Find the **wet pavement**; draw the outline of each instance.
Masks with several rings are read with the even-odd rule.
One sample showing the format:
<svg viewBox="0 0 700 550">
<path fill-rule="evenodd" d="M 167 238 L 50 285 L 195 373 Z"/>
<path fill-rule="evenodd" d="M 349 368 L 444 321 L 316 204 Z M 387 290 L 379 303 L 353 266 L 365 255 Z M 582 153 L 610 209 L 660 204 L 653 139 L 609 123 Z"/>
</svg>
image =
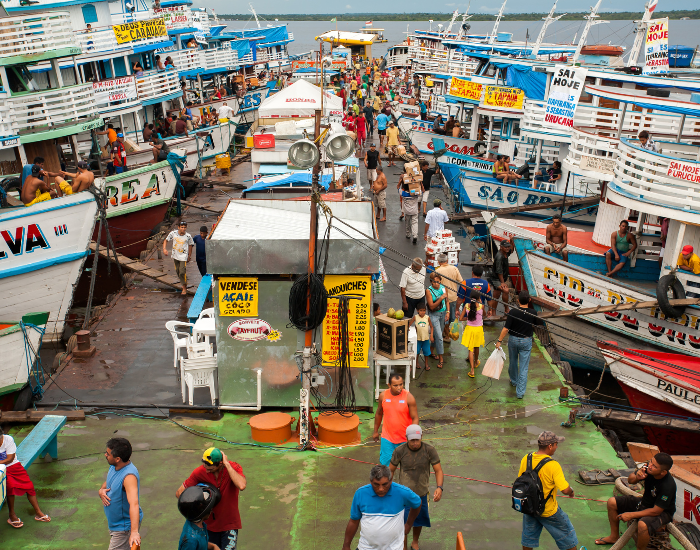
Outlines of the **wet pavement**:
<svg viewBox="0 0 700 550">
<path fill-rule="evenodd" d="M 34 522 L 24 497 L 17 498 L 19 514 L 26 526 L 18 531 L 0 521 L 0 538 L 7 548 L 71 550 L 108 547 L 109 536 L 98 492 L 108 469 L 102 453 L 105 440 L 115 436 L 128 437 L 135 449 L 132 460 L 140 470 L 143 548 L 175 549 L 184 519 L 178 514 L 174 492 L 200 461 L 202 451 L 215 444 L 242 465 L 249 484 L 239 500 L 243 525 L 239 548 L 267 550 L 271 548 L 314 549 L 340 548 L 354 490 L 368 482 L 370 465 L 378 461 L 379 445 L 371 441 L 373 414 L 360 412 L 363 445 L 342 449 L 320 448 L 316 451 L 272 450 L 251 444 L 248 413 L 226 413 L 221 421 L 175 418 L 195 431 L 188 431 L 167 420 L 138 417 L 125 410 L 126 416 L 88 416 L 84 422 L 68 422 L 59 435 L 59 460 L 48 463 L 39 460 L 28 470 L 37 487 L 41 506 L 54 518 L 50 524 Z M 562 378 L 539 347 L 534 345 L 525 399 L 517 399 L 505 373 L 500 380 L 467 377 L 466 349 L 456 342 L 446 346 L 444 369 L 420 370 L 410 389 L 416 398 L 426 441 L 437 448 L 446 477 L 443 500 L 430 504 L 432 527 L 422 530 L 421 549 L 429 550 L 453 548 L 457 531 L 463 532 L 467 549 L 519 548 L 522 516 L 511 509 L 510 489 L 481 481 L 511 485 L 523 454 L 536 449 L 536 436 L 545 429 L 567 436 L 555 455 L 577 495 L 605 501 L 612 493 L 611 486 L 583 487 L 575 482 L 578 470 L 620 468 L 625 466 L 593 424 L 580 421 L 568 430 L 559 425 L 568 418 L 570 406 L 558 402 Z M 70 399 L 62 390 L 81 400 L 117 403 L 180 403 L 179 388 L 172 362 L 172 341 L 163 324 L 168 320 L 184 317 L 190 300 L 143 279 L 116 301 L 97 328 L 97 355 L 84 363 L 70 365 L 56 378 L 58 384 L 47 391 L 46 402 Z M 596 538 L 609 532 L 604 502 L 559 498 L 559 503 L 570 516 L 582 545 L 592 546 Z M 414 246 L 406 238 L 395 189 L 401 167 L 387 169 L 389 184 L 387 222 L 379 224 L 379 238 L 408 257 L 424 256 L 422 241 Z M 404 264 L 384 260 L 391 281 L 384 286 L 385 292 L 375 297 L 384 311 L 401 306 L 397 286 Z M 195 200 L 222 208 L 228 196 L 205 189 Z M 197 217 L 210 223 L 216 215 L 190 209 L 186 215 L 192 231 L 198 227 Z M 234 174 L 234 178 L 249 179 L 250 164 L 243 164 Z M 543 532 L 540 547 L 546 550 L 557 548 L 550 536 Z M 12 429 L 19 442 L 30 430 L 31 425 Z M 500 327 L 486 328 L 486 342 L 496 339 Z M 191 282 L 195 282 L 196 264 L 187 267 Z M 170 259 L 151 261 L 170 270 Z M 195 393 L 195 402 L 206 403 L 204 393 Z M 469 268 L 460 267 L 465 278 L 470 276 Z M 482 352 L 482 364 L 493 346 Z M 462 256 L 469 249 L 463 239 Z M 418 235 L 424 230 L 421 215 Z M 442 192 L 433 189 L 431 199 Z"/>
</svg>

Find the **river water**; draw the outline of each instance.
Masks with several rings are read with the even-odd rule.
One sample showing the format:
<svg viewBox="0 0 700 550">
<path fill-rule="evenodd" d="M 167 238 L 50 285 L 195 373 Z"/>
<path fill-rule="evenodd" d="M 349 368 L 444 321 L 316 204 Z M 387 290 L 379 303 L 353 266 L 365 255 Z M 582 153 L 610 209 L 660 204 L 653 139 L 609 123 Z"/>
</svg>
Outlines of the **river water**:
<svg viewBox="0 0 700 550">
<path fill-rule="evenodd" d="M 315 37 L 328 31 L 336 29 L 336 24 L 322 21 L 278 21 L 270 24 L 287 24 L 288 31 L 294 35 L 294 41 L 289 44 L 289 53 L 296 54 L 319 50 Z M 634 41 L 634 23 L 630 21 L 612 21 L 607 24 L 600 24 L 592 27 L 587 42 L 589 44 L 611 44 L 631 47 Z M 375 57 L 383 56 L 389 47 L 405 40 L 407 30 L 428 30 L 430 26 L 429 22 L 413 21 L 408 22 L 392 21 L 375 21 L 372 27 L 385 29 L 384 35 L 388 42 L 374 44 L 372 50 Z M 669 45 L 696 46 L 699 42 L 697 21 L 671 20 L 669 24 Z M 559 43 L 568 43 L 579 39 L 585 23 L 583 19 L 579 21 L 555 21 L 549 27 L 544 41 Z M 528 33 L 530 41 L 535 41 L 542 25 L 541 21 L 500 22 L 499 32 L 513 32 L 513 40 L 525 40 Z M 478 21 L 471 23 L 470 34 L 488 34 L 493 28 L 493 22 Z M 362 21 L 337 22 L 337 30 L 356 32 L 365 25 Z M 255 22 L 231 21 L 228 28 L 234 30 L 255 27 Z M 438 22 L 433 22 L 432 29 L 436 31 Z M 269 23 L 261 20 L 261 25 L 265 26 Z M 452 30 L 457 30 L 459 25 L 455 24 Z M 446 26 L 449 22 L 441 22 Z"/>
</svg>

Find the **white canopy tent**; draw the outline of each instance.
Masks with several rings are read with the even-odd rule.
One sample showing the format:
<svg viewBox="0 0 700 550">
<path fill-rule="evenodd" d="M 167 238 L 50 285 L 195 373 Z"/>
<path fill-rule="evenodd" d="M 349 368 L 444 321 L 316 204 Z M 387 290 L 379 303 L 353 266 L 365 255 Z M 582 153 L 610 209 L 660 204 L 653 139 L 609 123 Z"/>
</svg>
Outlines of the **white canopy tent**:
<svg viewBox="0 0 700 550">
<path fill-rule="evenodd" d="M 321 110 L 321 88 L 303 80 L 299 80 L 264 100 L 258 109 L 258 118 L 284 118 L 289 117 L 294 118 L 313 117 L 316 110 Z M 323 92 L 323 116 L 343 117 L 342 98 L 327 92 Z"/>
</svg>

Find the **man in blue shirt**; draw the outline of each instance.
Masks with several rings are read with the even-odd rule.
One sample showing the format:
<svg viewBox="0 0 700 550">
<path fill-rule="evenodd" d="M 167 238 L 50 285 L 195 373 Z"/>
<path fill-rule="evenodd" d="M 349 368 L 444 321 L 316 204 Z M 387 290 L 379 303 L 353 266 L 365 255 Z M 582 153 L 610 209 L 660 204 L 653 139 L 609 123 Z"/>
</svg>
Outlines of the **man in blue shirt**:
<svg viewBox="0 0 700 550">
<path fill-rule="evenodd" d="M 198 268 L 203 278 L 207 273 L 205 245 L 208 233 L 208 230 L 206 226 L 200 226 L 200 234 L 194 237 L 193 239 L 196 249 L 196 255 L 195 257 Z"/>
<path fill-rule="evenodd" d="M 489 299 L 492 295 L 492 290 L 489 284 L 485 279 L 481 278 L 483 274 L 484 269 L 482 265 L 477 265 L 473 267 L 472 272 L 473 277 L 464 281 L 458 290 L 457 309 L 468 299 L 472 289 L 475 289 L 482 293 L 482 301 L 486 306 L 487 302 L 487 296 Z"/>
<path fill-rule="evenodd" d="M 404 486 L 393 482 L 390 468 L 383 465 L 376 465 L 370 471 L 370 484 L 363 486 L 356 491 L 352 502 L 350 518 L 346 530 L 342 550 L 351 550 L 351 544 L 359 526 L 361 528 L 360 538 L 357 546 L 357 550 L 403 550 L 405 539 L 421 509 L 422 502 L 416 493 Z M 406 507 L 411 509 L 404 524 L 404 511 Z"/>
<path fill-rule="evenodd" d="M 386 134 L 386 130 L 389 120 L 390 122 L 390 117 L 381 111 L 376 118 L 377 122 L 377 126 L 379 137 L 380 145 L 379 149 L 382 150 L 384 141 Z"/>
<path fill-rule="evenodd" d="M 422 99 L 419 101 L 420 115 L 420 119 L 423 120 L 427 120 L 427 107 L 424 101 Z"/>
</svg>

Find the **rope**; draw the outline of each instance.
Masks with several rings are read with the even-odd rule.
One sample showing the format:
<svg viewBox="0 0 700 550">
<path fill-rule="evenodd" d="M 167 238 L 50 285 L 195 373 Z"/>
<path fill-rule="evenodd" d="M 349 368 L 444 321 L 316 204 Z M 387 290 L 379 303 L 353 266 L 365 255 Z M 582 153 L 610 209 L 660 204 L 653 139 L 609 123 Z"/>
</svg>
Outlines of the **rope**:
<svg viewBox="0 0 700 550">
<path fill-rule="evenodd" d="M 41 400 L 44 392 L 43 385 L 46 383 L 44 375 L 44 369 L 38 367 L 41 363 L 40 351 L 43 340 L 43 336 L 45 332 L 45 328 L 29 323 L 24 323 L 22 320 L 19 324 L 24 338 L 24 349 L 28 375 L 28 382 L 32 391 L 32 397 L 36 400 Z M 27 333 L 28 329 L 36 330 L 40 334 L 39 345 L 35 351 Z M 32 386 L 32 376 L 36 384 Z M 34 357 L 30 361 L 30 355 Z"/>
</svg>

